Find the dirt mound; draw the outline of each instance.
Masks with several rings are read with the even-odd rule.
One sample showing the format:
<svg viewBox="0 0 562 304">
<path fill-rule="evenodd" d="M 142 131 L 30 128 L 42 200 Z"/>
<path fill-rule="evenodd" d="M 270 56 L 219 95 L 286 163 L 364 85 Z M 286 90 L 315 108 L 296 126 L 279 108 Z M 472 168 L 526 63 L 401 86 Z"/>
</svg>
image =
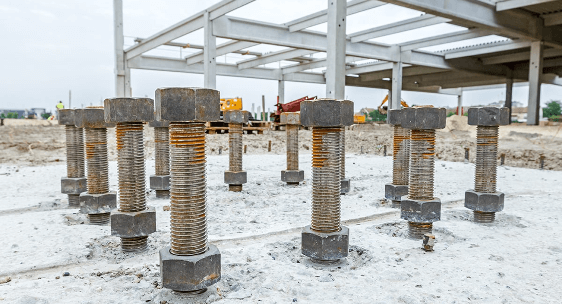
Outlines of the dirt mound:
<svg viewBox="0 0 562 304">
<path fill-rule="evenodd" d="M 452 115 L 452 116 L 448 117 L 446 121 L 446 130 L 457 131 L 466 131 L 470 130 L 470 126 L 468 124 L 468 117 L 466 116 Z"/>
</svg>

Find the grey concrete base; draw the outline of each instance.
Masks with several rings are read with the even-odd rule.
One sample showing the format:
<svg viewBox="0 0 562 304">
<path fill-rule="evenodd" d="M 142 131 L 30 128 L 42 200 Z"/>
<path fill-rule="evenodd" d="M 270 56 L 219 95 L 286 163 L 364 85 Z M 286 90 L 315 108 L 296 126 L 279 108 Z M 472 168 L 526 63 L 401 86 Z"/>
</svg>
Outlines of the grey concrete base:
<svg viewBox="0 0 562 304">
<path fill-rule="evenodd" d="M 245 171 L 234 172 L 232 171 L 225 171 L 224 174 L 224 181 L 226 184 L 233 185 L 241 185 L 247 183 L 247 172 Z"/>
<path fill-rule="evenodd" d="M 419 223 L 432 223 L 440 220 L 441 210 L 441 201 L 437 198 L 432 199 L 434 200 L 426 201 L 405 199 L 401 201 L 401 218 L 406 220 L 410 222 Z"/>
<path fill-rule="evenodd" d="M 342 179 L 340 185 L 340 194 L 345 194 L 349 192 L 350 190 L 350 179 Z"/>
<path fill-rule="evenodd" d="M 408 194 L 409 186 L 407 185 L 402 185 L 386 184 L 385 187 L 385 198 L 390 200 L 397 201 L 401 201 L 403 196 L 407 196 Z"/>
<path fill-rule="evenodd" d="M 332 261 L 347 257 L 348 256 L 349 240 L 349 228 L 342 226 L 340 231 L 332 233 L 321 233 L 313 231 L 310 226 L 305 226 L 302 232 L 302 254 L 316 260 Z"/>
<path fill-rule="evenodd" d="M 66 194 L 80 194 L 87 191 L 87 179 L 86 177 L 74 178 L 63 177 L 62 179 L 61 177 L 61 193 Z"/>
<path fill-rule="evenodd" d="M 171 254 L 169 245 L 159 251 L 160 259 L 160 268 L 163 287 L 178 291 L 194 291 L 206 288 L 220 281 L 221 277 L 221 254 L 217 247 L 213 245 L 209 245 L 209 250 L 202 254 L 194 256 L 180 256 Z"/>
<path fill-rule="evenodd" d="M 281 173 L 281 179 L 283 182 L 292 183 L 299 183 L 303 181 L 304 179 L 304 171 L 302 170 L 282 170 Z"/>
<path fill-rule="evenodd" d="M 151 175 L 150 178 L 150 189 L 155 190 L 170 190 L 170 175 L 165 175 L 161 176 L 155 175 Z"/>
<path fill-rule="evenodd" d="M 111 215 L 111 235 L 123 238 L 132 238 L 136 237 L 147 236 L 156 231 L 156 213 L 154 207 L 148 207 L 146 210 L 138 212 L 126 212 L 114 211 Z"/>
<path fill-rule="evenodd" d="M 109 213 L 116 209 L 117 205 L 117 196 L 115 191 L 102 194 L 96 194 L 82 193 L 80 196 L 80 212 L 84 214 L 92 214 Z"/>
<path fill-rule="evenodd" d="M 465 207 L 472 210 L 482 212 L 499 212 L 503 210 L 504 206 L 504 194 L 500 192 L 492 193 L 484 193 L 476 192 L 473 190 L 469 190 L 465 192 Z"/>
</svg>

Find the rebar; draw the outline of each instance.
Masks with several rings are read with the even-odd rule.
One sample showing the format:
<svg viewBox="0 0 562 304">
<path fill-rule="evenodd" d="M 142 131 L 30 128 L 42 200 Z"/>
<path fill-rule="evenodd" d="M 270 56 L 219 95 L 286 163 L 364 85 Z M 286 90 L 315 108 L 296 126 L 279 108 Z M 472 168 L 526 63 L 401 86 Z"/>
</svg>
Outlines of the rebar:
<svg viewBox="0 0 562 304">
<path fill-rule="evenodd" d="M 342 129 L 338 127 L 313 127 L 312 134 L 312 157 L 313 189 L 311 229 L 316 232 L 327 233 L 337 232 L 341 230 L 341 224 L 340 220 L 341 212 L 341 200 L 340 196 L 341 176 L 341 145 L 340 145 Z"/>
<path fill-rule="evenodd" d="M 430 200 L 434 199 L 434 176 L 435 154 L 435 130 L 415 130 L 411 130 L 410 147 L 410 178 L 408 199 L 413 200 Z M 419 223 L 409 221 L 409 231 L 410 237 L 418 239 L 423 237 L 423 234 L 432 232 L 432 223 Z"/>
<path fill-rule="evenodd" d="M 206 167 L 205 144 L 205 123 L 193 122 L 175 122 L 170 124 L 171 175 L 171 253 L 175 255 L 186 255 L 190 256 L 204 253 L 208 249 L 206 211 Z"/>
<path fill-rule="evenodd" d="M 82 128 L 78 128 L 72 125 L 65 125 L 66 141 L 67 167 L 67 178 L 80 178 L 85 176 L 85 168 L 84 145 L 84 133 Z M 68 194 L 69 207 L 80 207 L 79 198 L 79 194 Z"/>
<path fill-rule="evenodd" d="M 116 136 L 118 156 L 119 203 L 119 212 L 138 212 L 146 210 L 146 196 L 144 150 L 143 131 L 144 126 L 142 122 L 123 122 L 116 125 Z M 147 245 L 147 236 L 132 238 L 121 238 L 122 251 L 143 251 Z"/>
<path fill-rule="evenodd" d="M 299 159 L 298 142 L 298 125 L 290 124 L 286 125 L 287 147 L 287 170 L 299 170 L 298 157 Z"/>
<path fill-rule="evenodd" d="M 242 161 L 243 147 L 242 143 L 243 127 L 243 123 L 229 123 L 229 171 L 237 172 L 242 171 Z M 242 185 L 229 184 L 229 191 L 238 192 L 242 192 Z"/>
</svg>

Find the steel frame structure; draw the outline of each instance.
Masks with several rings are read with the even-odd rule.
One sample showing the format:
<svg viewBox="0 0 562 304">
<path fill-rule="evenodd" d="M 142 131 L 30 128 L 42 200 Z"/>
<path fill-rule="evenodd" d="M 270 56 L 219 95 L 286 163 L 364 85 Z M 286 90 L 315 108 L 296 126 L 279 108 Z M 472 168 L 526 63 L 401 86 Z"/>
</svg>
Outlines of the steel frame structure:
<svg viewBox="0 0 562 304">
<path fill-rule="evenodd" d="M 283 24 L 276 24 L 228 16 L 228 13 L 257 0 L 224 0 L 147 38 L 137 38 L 133 46 L 124 49 L 123 20 L 123 0 L 114 0 L 115 82 L 117 96 L 131 96 L 130 69 L 139 69 L 204 74 L 204 87 L 216 89 L 216 75 L 274 80 L 278 81 L 280 101 L 284 100 L 284 81 L 326 84 L 326 97 L 344 98 L 346 85 L 391 90 L 390 108 L 399 108 L 402 90 L 458 95 L 461 103 L 463 90 L 493 88 L 505 84 L 506 99 L 510 99 L 513 83 L 529 82 L 528 124 L 538 124 L 539 118 L 541 84 L 562 85 L 562 1 L 558 0 L 355 0 L 328 0 L 326 9 Z M 350 34 L 346 33 L 347 16 L 368 10 L 375 14 L 377 7 L 388 4 L 401 6 L 424 12 L 422 16 L 397 22 Z M 461 31 L 390 45 L 373 42 L 368 40 L 441 23 L 448 23 L 464 27 Z M 507 38 L 503 41 L 436 52 L 424 51 L 420 49 L 489 35 L 497 35 Z M 192 48 L 202 50 L 181 59 L 144 54 L 163 45 Z M 173 42 L 178 38 L 200 29 L 204 31 L 204 46 Z M 216 62 L 216 57 L 230 53 L 244 54 L 253 57 L 232 64 Z M 246 50 L 259 44 L 265 44 L 286 47 L 281 51 L 264 54 Z M 328 33 L 314 32 L 306 28 L 327 22 Z M 267 63 L 292 61 L 297 63 L 277 68 L 264 67 Z M 326 58 L 315 58 L 307 55 L 325 52 Z M 217 46 L 216 37 L 230 40 Z M 321 73 L 309 70 L 325 68 Z M 366 60 L 371 62 L 364 64 L 355 63 Z M 508 106 L 512 100 L 506 100 Z"/>
</svg>

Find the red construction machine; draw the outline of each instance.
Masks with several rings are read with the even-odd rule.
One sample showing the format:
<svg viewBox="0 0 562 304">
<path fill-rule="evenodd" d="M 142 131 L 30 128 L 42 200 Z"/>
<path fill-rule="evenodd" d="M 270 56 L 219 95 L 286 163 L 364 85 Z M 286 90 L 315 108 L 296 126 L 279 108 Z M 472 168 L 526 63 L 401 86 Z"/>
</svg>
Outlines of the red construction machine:
<svg viewBox="0 0 562 304">
<path fill-rule="evenodd" d="M 277 109 L 275 113 L 270 114 L 270 117 L 273 118 L 274 123 L 277 124 L 280 122 L 280 117 L 281 113 L 286 112 L 299 112 L 300 110 L 300 103 L 306 100 L 312 100 L 317 99 L 317 96 L 311 97 L 306 96 L 293 101 L 292 101 L 288 103 L 282 104 L 279 103 L 279 96 L 277 99 L 277 103 L 276 105 Z"/>
</svg>

